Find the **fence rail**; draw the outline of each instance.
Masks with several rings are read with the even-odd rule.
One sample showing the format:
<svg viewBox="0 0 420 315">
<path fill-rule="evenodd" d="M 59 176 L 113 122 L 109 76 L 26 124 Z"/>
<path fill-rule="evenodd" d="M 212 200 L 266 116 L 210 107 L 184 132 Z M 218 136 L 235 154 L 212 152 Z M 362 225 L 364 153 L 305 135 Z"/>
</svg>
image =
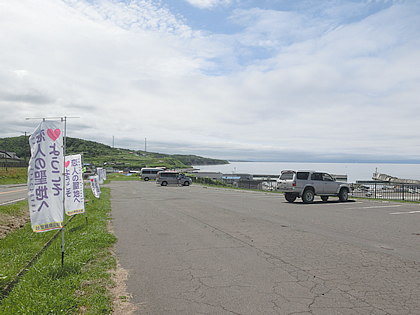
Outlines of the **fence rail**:
<svg viewBox="0 0 420 315">
<path fill-rule="evenodd" d="M 420 200 L 420 185 L 406 184 L 400 184 L 378 183 L 371 184 L 355 185 L 353 187 L 352 195 L 353 197 L 377 199 L 392 200 L 414 201 L 419 202 Z"/>
<path fill-rule="evenodd" d="M 379 183 L 361 184 L 351 184 L 352 190 L 350 196 L 356 198 L 381 199 L 386 200 L 408 201 L 420 202 L 420 185 L 406 184 L 391 184 L 384 182 L 377 182 Z M 229 182 L 225 180 L 218 180 L 207 178 L 200 178 L 192 177 L 193 182 L 226 187 L 234 187 L 246 189 L 262 190 L 265 191 L 276 190 L 276 181 L 271 179 L 265 180 L 260 180 L 258 185 L 253 184 L 249 181 L 243 180 L 245 181 L 240 180 L 236 182 Z"/>
<path fill-rule="evenodd" d="M 11 161 L 5 162 L 4 160 L 0 160 L 0 168 L 16 168 L 28 167 L 28 164 L 23 161 L 21 162 L 9 162 Z"/>
</svg>

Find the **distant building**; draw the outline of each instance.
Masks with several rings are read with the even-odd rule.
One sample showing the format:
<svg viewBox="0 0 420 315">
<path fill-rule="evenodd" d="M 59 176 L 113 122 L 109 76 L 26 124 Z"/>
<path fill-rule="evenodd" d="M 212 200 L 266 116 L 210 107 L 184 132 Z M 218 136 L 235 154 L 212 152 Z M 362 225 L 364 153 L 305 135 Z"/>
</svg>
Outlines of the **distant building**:
<svg viewBox="0 0 420 315">
<path fill-rule="evenodd" d="M 16 156 L 16 153 L 2 150 L 0 150 L 0 165 L 4 167 L 6 164 L 11 166 L 19 164 L 22 164 L 24 161 L 20 158 Z"/>
<path fill-rule="evenodd" d="M 253 179 L 253 175 L 251 174 L 240 174 L 234 173 L 236 174 L 223 174 L 222 179 L 225 183 L 238 187 L 241 186 L 238 184 L 242 181 L 252 181 Z"/>
<path fill-rule="evenodd" d="M 251 189 L 258 190 L 262 190 L 262 181 L 256 180 L 239 180 L 237 188 Z"/>
</svg>

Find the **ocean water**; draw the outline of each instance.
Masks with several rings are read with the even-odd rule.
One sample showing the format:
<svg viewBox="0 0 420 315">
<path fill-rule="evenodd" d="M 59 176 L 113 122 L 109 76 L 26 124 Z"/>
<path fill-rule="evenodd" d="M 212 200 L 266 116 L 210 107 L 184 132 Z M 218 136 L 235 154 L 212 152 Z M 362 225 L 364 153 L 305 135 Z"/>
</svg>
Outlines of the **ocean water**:
<svg viewBox="0 0 420 315">
<path fill-rule="evenodd" d="M 420 164 L 392 164 L 370 163 L 298 163 L 276 162 L 231 162 L 230 164 L 222 165 L 195 166 L 196 169 L 200 169 L 200 171 L 221 172 L 225 174 L 242 173 L 269 175 L 279 175 L 282 170 L 313 170 L 340 175 L 347 175 L 347 181 L 353 184 L 357 180 L 371 180 L 372 176 L 375 171 L 403 179 L 413 179 L 420 180 Z"/>
</svg>

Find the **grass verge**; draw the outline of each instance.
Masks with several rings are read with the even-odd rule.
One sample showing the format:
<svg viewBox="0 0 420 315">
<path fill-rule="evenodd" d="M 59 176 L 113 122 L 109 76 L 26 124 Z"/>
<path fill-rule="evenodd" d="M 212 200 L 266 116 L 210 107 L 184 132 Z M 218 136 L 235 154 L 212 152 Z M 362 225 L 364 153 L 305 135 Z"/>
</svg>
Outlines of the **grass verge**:
<svg viewBox="0 0 420 315">
<path fill-rule="evenodd" d="M 90 190 L 86 188 L 86 199 L 92 200 L 86 206 L 88 218 L 88 225 L 85 224 L 85 214 L 76 215 L 69 223 L 66 216 L 67 225 L 65 229 L 65 251 L 64 266 L 61 265 L 61 233 L 24 272 L 8 294 L 3 291 L 1 297 L 0 314 L 110 314 L 112 310 L 112 299 L 107 288 L 112 285 L 111 275 L 108 271 L 116 266 L 115 258 L 111 254 L 111 249 L 116 241 L 115 236 L 108 231 L 107 226 L 110 219 L 109 214 L 111 210 L 110 201 L 110 189 L 101 187 L 101 199 L 96 199 Z M 44 245 L 57 231 L 41 233 L 33 233 L 29 221 L 24 227 L 8 235 L 0 241 L 0 283 L 2 288 L 13 279 L 18 272 L 42 249 Z"/>
<path fill-rule="evenodd" d="M 26 168 L 13 168 L 9 167 L 6 171 L 6 168 L 1 167 L 0 170 L 0 185 L 19 184 L 23 184 L 27 183 L 27 175 L 28 169 Z"/>
<path fill-rule="evenodd" d="M 135 173 L 126 174 L 122 173 L 110 173 L 108 174 L 107 175 L 107 182 L 108 180 L 117 181 L 136 181 L 141 180 L 139 174 Z"/>
<path fill-rule="evenodd" d="M 29 220 L 28 201 L 24 200 L 12 205 L 4 206 L 0 206 L 0 240 L 7 234 L 21 228 L 25 226 L 25 225 Z"/>
</svg>

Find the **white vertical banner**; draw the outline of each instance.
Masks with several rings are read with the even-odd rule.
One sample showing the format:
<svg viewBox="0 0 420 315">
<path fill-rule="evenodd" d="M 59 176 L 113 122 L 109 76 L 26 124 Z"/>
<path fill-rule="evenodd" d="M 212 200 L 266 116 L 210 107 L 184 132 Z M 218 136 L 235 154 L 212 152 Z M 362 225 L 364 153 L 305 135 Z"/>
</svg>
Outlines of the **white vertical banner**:
<svg viewBox="0 0 420 315">
<path fill-rule="evenodd" d="M 62 175 L 64 167 L 63 140 L 62 124 L 58 121 L 47 121 L 43 120 L 34 131 L 29 139 L 31 150 L 31 156 L 28 169 L 28 199 L 31 223 L 32 228 L 34 232 L 43 232 L 63 228 L 64 224 L 63 203 L 63 182 Z"/>
<path fill-rule="evenodd" d="M 93 193 L 96 198 L 100 198 L 101 192 L 99 184 L 99 178 L 96 174 L 96 176 L 91 176 L 89 177 L 91 184 L 91 188 Z"/>
<path fill-rule="evenodd" d="M 104 182 L 103 168 L 96 168 L 97 172 L 98 180 L 99 180 L 99 184 L 103 184 Z"/>
<path fill-rule="evenodd" d="M 81 154 L 75 155 L 66 156 L 65 161 L 65 208 L 66 214 L 70 216 L 73 215 L 83 213 L 85 212 L 84 205 L 84 193 L 83 184 L 82 163 Z"/>
</svg>

